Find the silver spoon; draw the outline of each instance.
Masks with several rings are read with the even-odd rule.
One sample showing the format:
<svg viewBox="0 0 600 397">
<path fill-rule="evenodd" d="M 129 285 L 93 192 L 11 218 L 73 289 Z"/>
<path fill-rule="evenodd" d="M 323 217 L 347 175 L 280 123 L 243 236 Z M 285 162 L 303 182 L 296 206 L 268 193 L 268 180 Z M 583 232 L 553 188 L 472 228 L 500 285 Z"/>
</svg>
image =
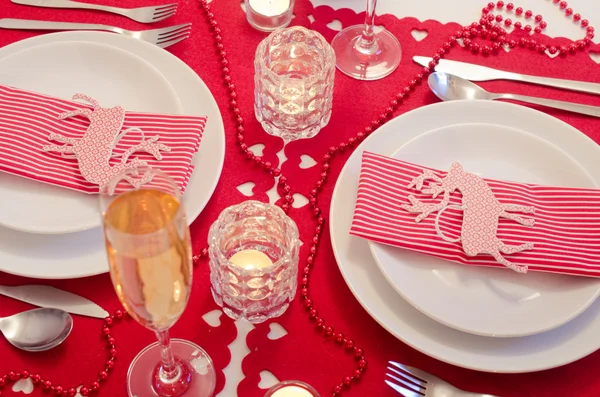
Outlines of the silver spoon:
<svg viewBox="0 0 600 397">
<path fill-rule="evenodd" d="M 441 72 L 435 72 L 430 75 L 428 79 L 429 87 L 436 96 L 444 101 L 465 99 L 476 100 L 490 100 L 505 99 L 518 101 L 533 104 L 579 113 L 596 117 L 600 117 L 600 107 L 586 105 L 540 98 L 513 94 L 497 94 L 488 92 L 477 85 L 469 81 L 453 75 Z"/>
<path fill-rule="evenodd" d="M 0 330 L 11 344 L 20 349 L 27 351 L 35 352 L 48 350 L 61 344 L 71 332 L 73 324 L 72 318 L 69 313 L 59 309 L 47 308 L 40 308 L 19 313 L 9 317 L 4 318 L 0 318 Z"/>
</svg>

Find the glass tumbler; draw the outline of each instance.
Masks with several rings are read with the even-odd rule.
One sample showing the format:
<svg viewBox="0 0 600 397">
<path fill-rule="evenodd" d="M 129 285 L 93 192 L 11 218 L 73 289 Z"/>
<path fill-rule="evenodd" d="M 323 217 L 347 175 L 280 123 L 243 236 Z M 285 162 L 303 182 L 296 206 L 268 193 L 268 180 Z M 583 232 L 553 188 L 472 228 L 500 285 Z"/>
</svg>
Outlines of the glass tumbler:
<svg viewBox="0 0 600 397">
<path fill-rule="evenodd" d="M 272 135 L 279 136 L 286 141 L 314 137 L 329 121 L 331 116 L 335 69 L 335 52 L 320 33 L 298 26 L 288 28 L 278 29 L 260 43 L 257 49 L 255 59 L 255 114 L 265 131 Z"/>
<path fill-rule="evenodd" d="M 224 210 L 210 228 L 208 240 L 209 245 L 211 290 L 216 303 L 221 306 L 226 314 L 233 319 L 244 318 L 252 323 L 260 323 L 283 314 L 295 296 L 297 287 L 298 259 L 300 242 L 297 226 L 279 207 L 256 201 L 247 201 Z"/>
</svg>

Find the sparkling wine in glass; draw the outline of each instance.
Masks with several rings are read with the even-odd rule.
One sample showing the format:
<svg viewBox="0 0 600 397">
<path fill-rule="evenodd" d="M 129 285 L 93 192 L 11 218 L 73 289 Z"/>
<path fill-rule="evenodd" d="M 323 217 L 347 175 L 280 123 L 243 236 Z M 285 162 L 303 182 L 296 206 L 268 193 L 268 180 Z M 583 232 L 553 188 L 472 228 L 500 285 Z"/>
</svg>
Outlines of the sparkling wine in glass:
<svg viewBox="0 0 600 397">
<path fill-rule="evenodd" d="M 208 397 L 213 395 L 216 383 L 216 375 L 212 361 L 205 351 L 194 343 L 169 337 L 169 329 L 179 318 L 185 309 L 189 298 L 192 280 L 192 258 L 189 230 L 177 184 L 167 175 L 158 170 L 145 167 L 139 167 L 119 174 L 100 191 L 100 198 L 105 238 L 111 276 L 117 295 L 127 311 L 138 323 L 155 332 L 159 341 L 143 349 L 132 362 L 128 372 L 127 385 L 129 396 L 190 397 Z M 133 187 L 131 181 L 151 176 L 151 181 L 140 188 Z"/>
<path fill-rule="evenodd" d="M 401 46 L 395 36 L 385 29 L 377 33 L 374 32 L 374 19 L 377 0 L 367 0 L 367 6 L 365 24 L 351 26 L 339 32 L 334 38 L 331 44 L 336 54 L 336 65 L 338 69 L 347 75 L 360 80 L 376 80 L 388 76 L 398 67 L 401 59 Z"/>
</svg>

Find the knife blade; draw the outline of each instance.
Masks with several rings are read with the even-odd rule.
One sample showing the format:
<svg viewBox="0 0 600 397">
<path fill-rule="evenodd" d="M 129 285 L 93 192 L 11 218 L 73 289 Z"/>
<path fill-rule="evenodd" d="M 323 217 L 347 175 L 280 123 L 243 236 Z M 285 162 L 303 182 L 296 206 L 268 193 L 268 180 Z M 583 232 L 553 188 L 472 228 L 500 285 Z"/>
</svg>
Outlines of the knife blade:
<svg viewBox="0 0 600 397">
<path fill-rule="evenodd" d="M 551 78 L 514 73 L 474 64 L 450 60 L 440 60 L 438 65 L 435 68 L 436 71 L 443 72 L 472 81 L 508 80 L 517 81 L 575 91 L 600 95 L 600 84 L 582 81 Z M 432 58 L 419 56 L 414 56 L 412 60 L 423 66 L 428 66 Z"/>
<path fill-rule="evenodd" d="M 70 313 L 91 317 L 100 318 L 105 318 L 109 316 L 109 313 L 96 304 L 87 299 L 75 294 L 49 286 L 41 285 L 23 285 L 21 286 L 0 286 L 0 294 L 9 297 L 37 306 L 47 308 L 56 308 L 61 309 Z"/>
</svg>

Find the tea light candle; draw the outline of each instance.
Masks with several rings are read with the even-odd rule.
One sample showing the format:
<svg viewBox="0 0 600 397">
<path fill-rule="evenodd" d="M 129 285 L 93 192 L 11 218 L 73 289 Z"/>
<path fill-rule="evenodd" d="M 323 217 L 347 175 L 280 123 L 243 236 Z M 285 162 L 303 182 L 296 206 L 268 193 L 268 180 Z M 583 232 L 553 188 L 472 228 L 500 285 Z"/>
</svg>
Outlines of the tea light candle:
<svg viewBox="0 0 600 397">
<path fill-rule="evenodd" d="M 291 4 L 290 0 L 249 0 L 248 5 L 258 14 L 269 17 L 280 15 L 284 13 L 289 9 Z"/>
<path fill-rule="evenodd" d="M 265 397 L 320 397 L 316 390 L 309 385 L 303 382 L 297 381 L 286 381 L 280 383 L 276 385 L 268 391 Z"/>
<path fill-rule="evenodd" d="M 293 16 L 293 10 L 294 0 L 245 0 L 246 12 L 248 22 L 255 28 L 262 31 L 270 32 L 282 27 L 288 26 Z"/>
<path fill-rule="evenodd" d="M 252 249 L 246 249 L 248 250 L 243 250 L 236 253 L 228 259 L 231 263 L 242 268 L 246 270 L 266 268 L 273 265 L 273 263 L 267 255 L 260 251 Z"/>
<path fill-rule="evenodd" d="M 294 386 L 287 386 L 275 391 L 270 397 L 314 397 L 316 396 L 306 389 L 302 387 Z"/>
</svg>

